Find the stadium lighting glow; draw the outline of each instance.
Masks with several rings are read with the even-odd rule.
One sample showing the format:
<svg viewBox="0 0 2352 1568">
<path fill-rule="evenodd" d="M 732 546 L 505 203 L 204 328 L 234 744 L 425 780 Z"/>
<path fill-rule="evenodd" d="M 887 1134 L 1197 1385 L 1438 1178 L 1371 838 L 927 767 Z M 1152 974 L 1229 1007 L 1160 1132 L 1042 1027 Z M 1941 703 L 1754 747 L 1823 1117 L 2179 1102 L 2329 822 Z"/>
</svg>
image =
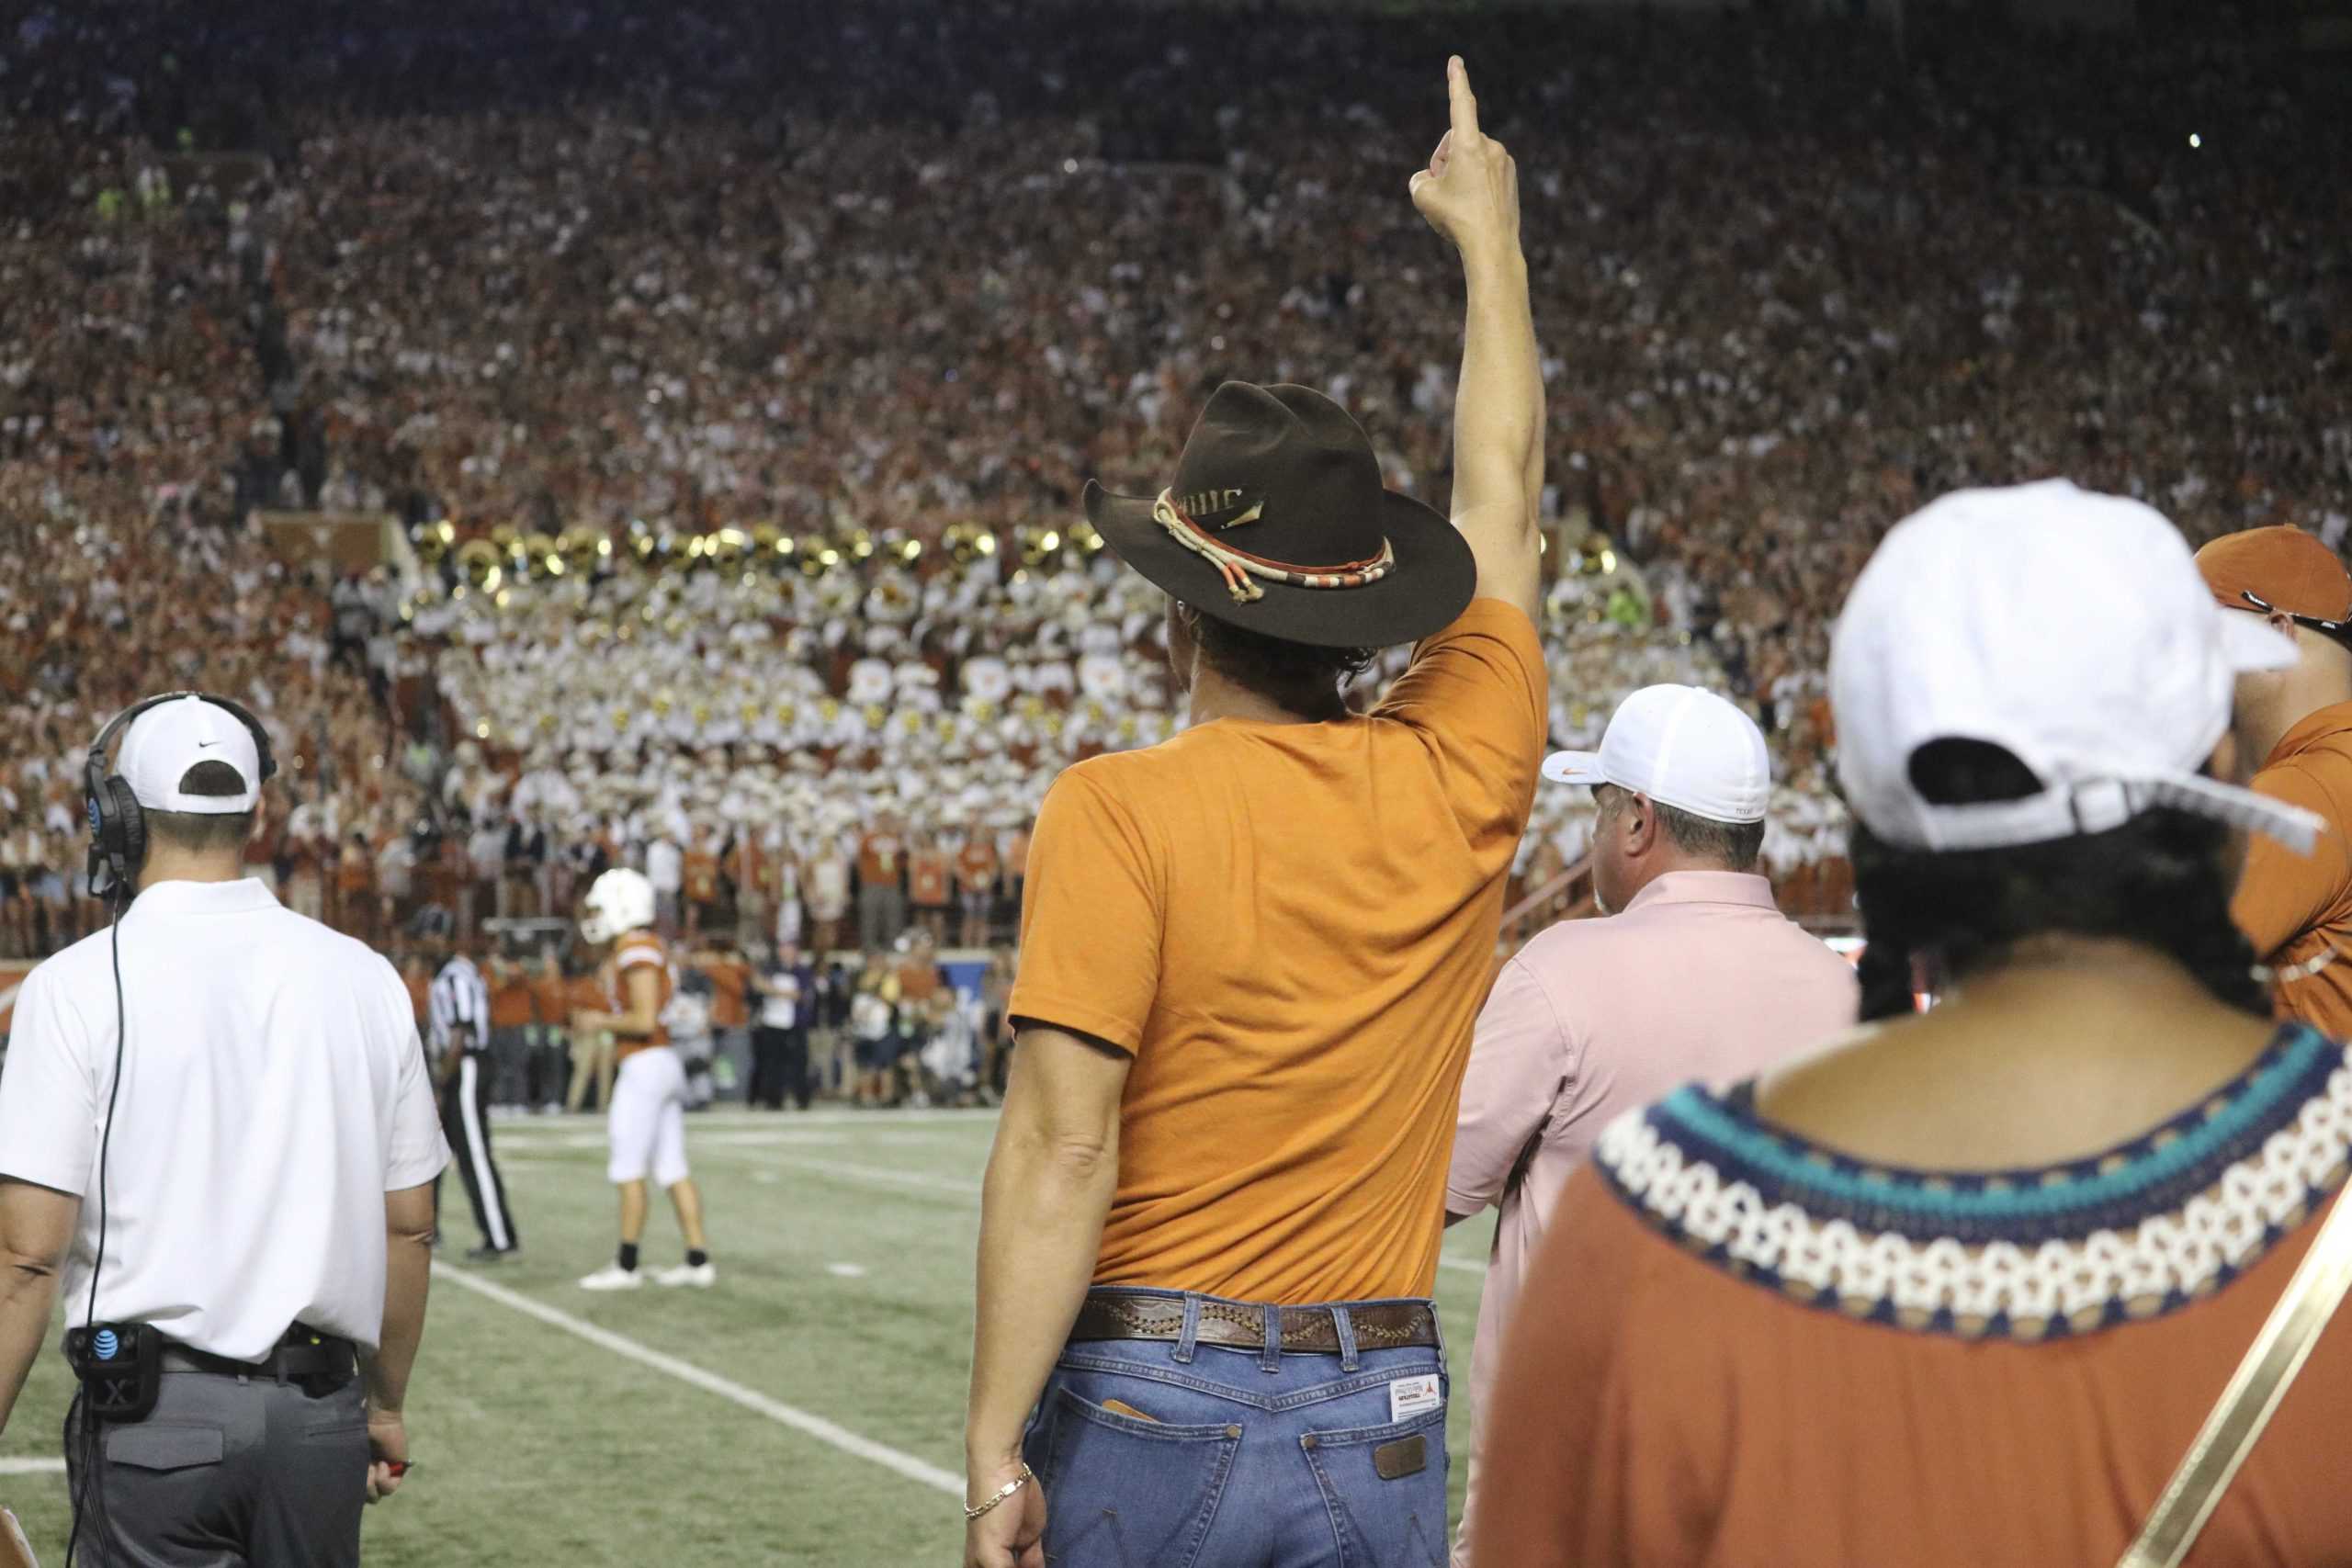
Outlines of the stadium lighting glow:
<svg viewBox="0 0 2352 1568">
<path fill-rule="evenodd" d="M 1060 536 L 1057 531 L 1048 530 L 1043 536 L 1040 542 L 1041 548 L 1046 551 L 1052 551 L 1057 549 L 1060 544 Z"/>
<path fill-rule="evenodd" d="M 2201 136 L 2196 133 L 2190 133 L 2188 137 L 2188 145 L 2193 149 L 2201 149 Z"/>
</svg>

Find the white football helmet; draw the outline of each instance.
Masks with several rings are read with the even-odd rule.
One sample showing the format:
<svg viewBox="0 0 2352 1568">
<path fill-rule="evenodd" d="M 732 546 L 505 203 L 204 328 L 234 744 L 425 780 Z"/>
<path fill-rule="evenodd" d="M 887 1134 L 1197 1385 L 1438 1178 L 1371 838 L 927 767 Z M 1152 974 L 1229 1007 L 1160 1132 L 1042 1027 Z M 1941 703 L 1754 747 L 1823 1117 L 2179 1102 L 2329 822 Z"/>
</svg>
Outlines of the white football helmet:
<svg viewBox="0 0 2352 1568">
<path fill-rule="evenodd" d="M 656 917 L 656 897 L 652 885 L 643 873 L 625 867 L 615 867 L 598 876 L 588 892 L 581 925 L 582 935 L 593 944 L 613 941 L 626 931 L 653 926 Z"/>
</svg>

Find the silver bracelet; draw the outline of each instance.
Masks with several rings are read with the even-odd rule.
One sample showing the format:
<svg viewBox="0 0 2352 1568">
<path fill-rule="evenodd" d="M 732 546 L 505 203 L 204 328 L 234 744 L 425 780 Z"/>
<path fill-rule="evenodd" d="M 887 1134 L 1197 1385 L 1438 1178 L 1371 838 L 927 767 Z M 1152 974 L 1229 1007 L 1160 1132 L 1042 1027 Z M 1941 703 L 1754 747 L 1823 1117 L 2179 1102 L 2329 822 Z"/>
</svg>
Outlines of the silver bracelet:
<svg viewBox="0 0 2352 1568">
<path fill-rule="evenodd" d="M 978 1505 L 966 1506 L 964 1512 L 967 1522 L 984 1516 L 1012 1497 L 1023 1487 L 1035 1480 L 1034 1473 L 1024 1462 L 1021 1468 L 1021 1473 Z"/>
</svg>

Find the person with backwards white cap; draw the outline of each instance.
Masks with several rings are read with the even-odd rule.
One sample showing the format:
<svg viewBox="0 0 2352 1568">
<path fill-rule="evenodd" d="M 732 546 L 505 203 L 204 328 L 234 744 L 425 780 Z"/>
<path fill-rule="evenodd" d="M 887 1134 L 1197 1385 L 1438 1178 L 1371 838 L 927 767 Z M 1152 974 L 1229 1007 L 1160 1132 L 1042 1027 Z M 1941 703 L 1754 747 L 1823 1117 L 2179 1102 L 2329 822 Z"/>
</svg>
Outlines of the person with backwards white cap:
<svg viewBox="0 0 2352 1568">
<path fill-rule="evenodd" d="M 1983 1564 L 2300 1565 L 2352 1562 L 2352 1490 L 2344 1486 L 2343 1412 L 2352 1398 L 2352 1333 L 2324 1327 L 2352 1233 L 2332 1216 L 2352 1152 L 2352 1054 L 2303 1022 L 2275 1023 L 2229 903 L 2248 829 L 2309 852 L 2319 818 L 2242 785 L 2255 762 L 2231 733 L 2235 677 L 2292 663 L 2295 649 L 2256 616 L 2217 609 L 2176 528 L 2146 505 L 2051 482 L 1947 495 L 1891 531 L 1855 585 L 1834 633 L 1830 679 L 1864 932 L 1866 1025 L 1821 1051 L 1727 1089 L 1692 1084 L 1612 1123 L 1561 1197 L 1504 1341 L 1471 1554 L 1477 1568 L 1712 1562 L 1971 1568 Z M 1941 998 L 1923 1014 L 1909 1000 L 1915 966 Z"/>
<path fill-rule="evenodd" d="M 1482 1430 L 1508 1317 L 1562 1188 L 1616 1115 L 1694 1078 L 1726 1082 L 1776 1065 L 1855 1022 L 1859 990 L 1853 966 L 1780 913 L 1758 863 L 1771 784 L 1767 742 L 1754 720 L 1726 699 L 1694 686 L 1661 683 L 1630 693 L 1612 716 L 1597 752 L 1558 752 L 1543 766 L 1547 781 L 1591 787 L 1597 809 L 1590 856 L 1597 900 L 1607 918 L 1566 919 L 1536 936 L 1504 966 L 1479 1017 L 1461 1096 L 1445 1199 L 1449 1224 L 1498 1204 L 1501 1212 L 1473 1348 L 1473 1460 L 1455 1561 L 1462 1562 L 1477 1501 Z"/>
<path fill-rule="evenodd" d="M 263 787 L 275 771 L 267 733 L 249 711 L 222 698 L 177 692 L 146 700 L 108 722 L 87 752 L 88 891 L 113 903 L 112 923 L 38 966 L 22 984 L 0 1090 L 0 1429 L 6 1428 L 63 1286 L 67 1355 L 82 1382 L 65 1425 L 74 1553 L 108 1565 L 253 1562 L 356 1565 L 363 1506 L 398 1488 L 408 1463 L 404 1397 L 424 1325 L 434 1228 L 432 1183 L 448 1158 L 406 988 L 383 957 L 278 903 L 242 859 L 268 809 Z"/>
</svg>

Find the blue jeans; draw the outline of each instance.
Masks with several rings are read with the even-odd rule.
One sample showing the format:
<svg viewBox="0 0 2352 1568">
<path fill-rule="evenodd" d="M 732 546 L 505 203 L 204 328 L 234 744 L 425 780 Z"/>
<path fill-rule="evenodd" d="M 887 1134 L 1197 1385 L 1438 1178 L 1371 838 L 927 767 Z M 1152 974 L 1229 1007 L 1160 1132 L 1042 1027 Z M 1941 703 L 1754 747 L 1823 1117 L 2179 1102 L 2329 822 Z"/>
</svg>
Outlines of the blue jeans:
<svg viewBox="0 0 2352 1568">
<path fill-rule="evenodd" d="M 1440 1568 L 1447 1557 L 1446 1379 L 1442 1348 L 1357 1349 L 1347 1313 L 1363 1303 L 1333 1304 L 1342 1348 L 1339 1354 L 1243 1349 L 1193 1341 L 1198 1311 L 1187 1311 L 1185 1337 L 1176 1341 L 1075 1341 L 1066 1348 L 1028 1428 L 1023 1455 L 1041 1481 L 1047 1503 L 1046 1561 L 1056 1568 Z M 1164 1291 L 1136 1292 L 1195 1303 L 1216 1300 Z"/>
</svg>

